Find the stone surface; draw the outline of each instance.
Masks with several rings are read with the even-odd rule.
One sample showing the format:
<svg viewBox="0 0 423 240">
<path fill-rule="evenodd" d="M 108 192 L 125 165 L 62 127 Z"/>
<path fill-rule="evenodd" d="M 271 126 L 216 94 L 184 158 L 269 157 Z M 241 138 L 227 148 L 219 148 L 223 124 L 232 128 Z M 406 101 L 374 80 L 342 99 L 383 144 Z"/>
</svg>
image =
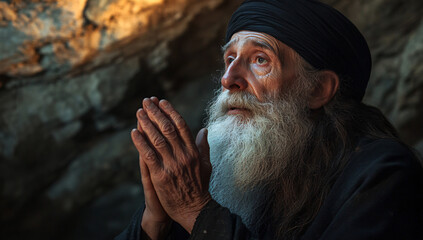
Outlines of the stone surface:
<svg viewBox="0 0 423 240">
<path fill-rule="evenodd" d="M 423 16 L 417 13 L 423 11 L 423 1 L 415 0 L 405 2 L 400 0 L 355 1 L 351 2 L 338 0 L 327 1 L 332 4 L 350 17 L 352 21 L 356 23 L 367 39 L 372 53 L 373 63 L 373 69 L 371 78 L 365 98 L 365 102 L 380 108 L 397 128 L 403 140 L 408 144 L 413 145 L 423 138 L 423 109 L 417 105 L 423 101 L 423 81 L 422 72 Z"/>
<path fill-rule="evenodd" d="M 198 130 L 201 125 L 202 111 L 210 94 L 206 76 L 219 66 L 219 47 L 227 20 L 237 3 L 222 0 L 202 1 L 181 0 L 168 2 L 160 0 L 96 0 L 74 1 L 67 0 L 27 1 L 0 1 L 0 131 L 1 227 L 8 239 L 39 238 L 64 239 L 57 234 L 64 233 L 71 239 L 108 239 L 127 223 L 138 202 L 129 204 L 126 216 L 122 206 L 114 211 L 101 213 L 107 205 L 124 204 L 111 199 L 128 196 L 129 187 L 111 194 L 112 189 L 120 189 L 121 184 L 139 184 L 139 175 L 137 155 L 130 139 L 130 129 L 135 126 L 135 113 L 140 104 L 142 97 L 154 95 L 174 99 L 176 106 L 188 120 L 193 129 Z M 194 99 L 183 97 L 189 95 L 191 91 L 179 91 L 188 85 L 202 101 L 188 112 L 183 105 Z M 111 230 L 100 233 L 89 227 L 75 224 L 92 222 L 99 219 L 96 215 L 108 217 L 103 224 L 95 225 Z M 98 207 L 99 201 L 109 202 L 102 207 Z M 122 217 L 113 219 L 112 215 L 119 215 L 120 208 Z"/>
<path fill-rule="evenodd" d="M 223 43 L 225 27 L 230 15 L 241 1 L 217 0 L 202 1 L 188 0 L 165 1 L 161 0 L 9 0 L 0 2 L 0 208 L 0 224 L 2 232 L 9 239 L 109 239 L 127 224 L 131 214 L 142 200 L 139 178 L 137 154 L 129 135 L 131 128 L 135 127 L 135 113 L 143 98 L 154 95 L 169 99 L 186 119 L 194 134 L 202 127 L 205 107 L 213 94 L 221 65 L 220 47 Z M 346 14 L 367 37 L 373 57 L 373 71 L 364 102 L 380 108 L 396 126 L 404 141 L 423 153 L 423 109 L 421 105 L 423 98 L 423 0 L 380 0 L 324 0 Z"/>
</svg>

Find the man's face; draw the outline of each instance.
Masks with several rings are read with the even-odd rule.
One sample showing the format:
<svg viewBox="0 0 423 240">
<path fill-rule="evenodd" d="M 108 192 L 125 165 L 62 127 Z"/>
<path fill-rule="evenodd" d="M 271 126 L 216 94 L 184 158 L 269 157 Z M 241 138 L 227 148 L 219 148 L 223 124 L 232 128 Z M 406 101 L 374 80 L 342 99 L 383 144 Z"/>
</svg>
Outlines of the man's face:
<svg viewBox="0 0 423 240">
<path fill-rule="evenodd" d="M 268 199 L 273 199 L 273 195 L 280 184 L 280 179 L 287 174 L 285 170 L 289 166 L 295 165 L 298 158 L 305 150 L 313 125 L 308 116 L 309 112 L 307 101 L 313 87 L 309 80 L 302 76 L 297 77 L 295 52 L 272 37 L 261 33 L 243 31 L 235 34 L 225 48 L 224 58 L 226 67 L 222 82 L 222 91 L 218 94 L 208 110 L 209 116 L 207 127 L 210 150 L 210 158 L 213 168 L 210 184 L 210 192 L 213 198 L 222 205 L 229 208 L 233 213 L 240 215 L 244 222 L 253 232 L 270 216 Z"/>
<path fill-rule="evenodd" d="M 278 96 L 293 82 L 296 77 L 295 64 L 293 51 L 285 45 L 271 36 L 263 33 L 248 31 L 242 31 L 233 35 L 230 41 L 224 47 L 224 51 L 225 73 L 221 80 L 223 91 L 236 92 L 247 92 L 255 96 L 259 101 L 263 101 L 266 96 Z M 227 114 L 248 114 L 248 110 L 235 108 L 228 111 Z"/>
</svg>

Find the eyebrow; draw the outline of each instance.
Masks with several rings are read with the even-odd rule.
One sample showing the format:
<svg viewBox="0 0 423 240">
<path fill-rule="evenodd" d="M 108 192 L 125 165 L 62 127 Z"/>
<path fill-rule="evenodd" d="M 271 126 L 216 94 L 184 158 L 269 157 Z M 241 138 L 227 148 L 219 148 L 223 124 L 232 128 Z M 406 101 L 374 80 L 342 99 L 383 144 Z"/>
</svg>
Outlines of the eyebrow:
<svg viewBox="0 0 423 240">
<path fill-rule="evenodd" d="M 273 52 L 276 55 L 278 55 L 278 51 L 277 51 L 268 43 L 264 41 L 252 40 L 248 40 L 246 41 L 250 42 L 256 47 L 269 50 Z"/>
<path fill-rule="evenodd" d="M 268 43 L 267 42 L 254 39 L 249 39 L 248 38 L 247 43 L 251 43 L 254 46 L 259 48 L 266 49 L 272 51 L 275 55 L 279 56 L 280 55 L 279 51 L 278 51 L 275 49 Z M 237 42 L 238 42 L 238 40 L 237 38 L 230 41 L 222 47 L 222 52 L 223 54 Z"/>
<path fill-rule="evenodd" d="M 223 54 L 237 42 L 238 42 L 238 38 L 236 38 L 231 40 L 223 46 L 222 47 L 221 49 Z"/>
</svg>

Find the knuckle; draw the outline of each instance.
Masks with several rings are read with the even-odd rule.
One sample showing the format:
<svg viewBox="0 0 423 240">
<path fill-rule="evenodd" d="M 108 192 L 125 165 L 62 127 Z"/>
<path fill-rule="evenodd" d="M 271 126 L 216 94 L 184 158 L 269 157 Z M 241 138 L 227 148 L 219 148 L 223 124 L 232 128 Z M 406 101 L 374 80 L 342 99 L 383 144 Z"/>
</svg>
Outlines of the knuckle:
<svg viewBox="0 0 423 240">
<path fill-rule="evenodd" d="M 186 123 L 184 119 L 178 114 L 176 114 L 174 115 L 174 119 L 176 126 L 178 126 L 180 128 L 184 128 L 186 127 Z"/>
<path fill-rule="evenodd" d="M 154 161 L 156 157 L 154 151 L 150 149 L 150 150 L 145 151 L 144 155 L 146 160 L 149 161 Z"/>
<path fill-rule="evenodd" d="M 158 115 L 160 112 L 160 111 L 157 107 L 153 107 L 149 109 L 152 114 L 154 115 Z"/>
<path fill-rule="evenodd" d="M 164 138 L 160 136 L 156 136 L 153 140 L 153 145 L 158 148 L 161 148 L 165 146 L 166 144 L 166 142 Z"/>
<path fill-rule="evenodd" d="M 181 165 L 184 166 L 190 166 L 194 165 L 196 161 L 195 160 L 194 158 L 190 157 L 183 157 L 181 160 Z"/>
<path fill-rule="evenodd" d="M 169 135 L 174 133 L 175 131 L 175 130 L 172 124 L 168 121 L 163 121 L 162 124 L 162 132 L 165 134 Z"/>
</svg>

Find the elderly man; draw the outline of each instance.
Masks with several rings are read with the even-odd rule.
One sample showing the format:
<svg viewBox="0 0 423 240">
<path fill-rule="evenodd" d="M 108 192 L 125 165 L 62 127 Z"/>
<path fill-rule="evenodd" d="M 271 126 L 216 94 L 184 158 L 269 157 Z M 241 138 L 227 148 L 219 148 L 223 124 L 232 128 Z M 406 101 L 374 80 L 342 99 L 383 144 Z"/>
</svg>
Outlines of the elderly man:
<svg viewBox="0 0 423 240">
<path fill-rule="evenodd" d="M 129 226 L 117 239 L 225 239 L 422 239 L 423 182 L 421 165 L 411 151 L 399 141 L 393 127 L 377 109 L 365 105 L 361 102 L 367 85 L 371 68 L 371 57 L 366 41 L 354 25 L 335 9 L 315 0 L 274 0 L 250 1 L 246 0 L 233 15 L 228 26 L 224 51 L 225 72 L 221 79 L 222 88 L 210 107 L 207 128 L 200 131 L 195 143 L 183 119 L 166 100 L 159 100 L 154 97 L 143 100 L 143 107 L 137 111 L 138 127 L 131 132 L 133 141 L 139 152 L 139 160 L 145 197 L 145 206 L 135 214 Z"/>
</svg>

